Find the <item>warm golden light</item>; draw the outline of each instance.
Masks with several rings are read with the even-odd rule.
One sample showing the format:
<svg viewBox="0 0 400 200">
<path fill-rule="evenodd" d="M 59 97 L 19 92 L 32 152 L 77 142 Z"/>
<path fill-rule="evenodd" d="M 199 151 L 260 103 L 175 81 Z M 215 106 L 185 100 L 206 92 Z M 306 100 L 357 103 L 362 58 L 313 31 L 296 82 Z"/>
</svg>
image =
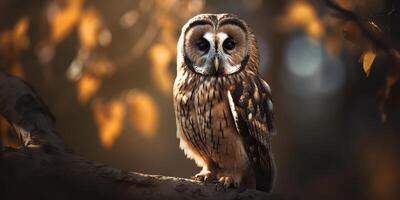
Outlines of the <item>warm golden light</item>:
<svg viewBox="0 0 400 200">
<path fill-rule="evenodd" d="M 79 101 L 83 103 L 87 102 L 96 92 L 98 90 L 101 83 L 99 79 L 93 75 L 85 74 L 81 76 L 77 83 L 77 93 Z"/>
<path fill-rule="evenodd" d="M 120 100 L 114 99 L 109 102 L 105 102 L 100 99 L 95 99 L 93 103 L 93 111 L 94 117 L 98 127 L 100 140 L 103 145 L 107 148 L 111 148 L 115 141 L 121 133 L 123 126 L 124 119 L 125 113 L 124 103 Z"/>
<path fill-rule="evenodd" d="M 144 135 L 147 136 L 153 136 L 156 132 L 158 128 L 159 120 L 159 109 L 156 103 L 152 97 L 148 94 L 142 91 L 133 90 L 129 92 L 126 96 L 126 100 L 128 107 L 129 115 L 129 119 L 134 128 Z"/>
<path fill-rule="evenodd" d="M 48 7 L 48 19 L 50 23 L 51 29 L 51 41 L 57 43 L 64 39 L 76 24 L 78 21 L 82 10 L 83 0 L 67 0 L 65 5 L 61 9 L 58 4 L 55 2 Z"/>
</svg>

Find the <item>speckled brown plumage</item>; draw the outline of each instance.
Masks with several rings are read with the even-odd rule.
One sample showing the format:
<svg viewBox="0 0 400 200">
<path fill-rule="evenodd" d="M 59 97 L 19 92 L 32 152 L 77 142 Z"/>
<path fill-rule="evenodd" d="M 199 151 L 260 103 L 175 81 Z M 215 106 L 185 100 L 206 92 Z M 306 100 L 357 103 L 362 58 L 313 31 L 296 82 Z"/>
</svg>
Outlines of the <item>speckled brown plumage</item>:
<svg viewBox="0 0 400 200">
<path fill-rule="evenodd" d="M 270 142 L 273 131 L 273 117 L 271 96 L 269 86 L 259 76 L 257 71 L 259 63 L 258 52 L 254 36 L 245 22 L 233 15 L 225 14 L 206 14 L 194 17 L 182 28 L 182 32 L 178 45 L 177 77 L 174 86 L 174 102 L 177 125 L 177 135 L 180 140 L 180 146 L 188 157 L 195 160 L 196 164 L 204 168 L 196 177 L 201 180 L 217 179 L 219 184 L 224 187 L 237 186 L 248 188 L 255 188 L 266 191 L 270 191 L 274 180 L 274 173 L 275 169 Z M 195 42 L 204 38 L 209 42 L 209 49 L 205 50 Z M 232 38 L 234 48 L 227 48 L 224 42 L 228 38 Z M 194 42 L 187 42 L 187 40 L 194 40 Z M 212 62 L 206 59 L 214 59 Z"/>
</svg>

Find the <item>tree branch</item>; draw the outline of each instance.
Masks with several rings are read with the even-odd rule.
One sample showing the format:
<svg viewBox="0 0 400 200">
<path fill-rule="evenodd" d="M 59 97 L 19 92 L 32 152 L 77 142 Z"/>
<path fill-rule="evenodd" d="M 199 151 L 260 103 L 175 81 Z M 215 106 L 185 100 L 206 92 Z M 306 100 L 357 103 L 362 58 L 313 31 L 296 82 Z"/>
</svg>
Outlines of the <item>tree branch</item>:
<svg viewBox="0 0 400 200">
<path fill-rule="evenodd" d="M 187 179 L 154 175 L 149 175 L 125 171 L 87 160 L 66 150 L 66 146 L 56 131 L 54 125 L 54 119 L 45 105 L 34 91 L 26 83 L 12 76 L 0 74 L 0 113 L 10 122 L 23 142 L 24 146 L 17 149 L 7 147 L 2 149 L 0 160 L 0 199 L 112 199 L 267 199 L 268 195 L 263 192 L 252 190 L 229 189 L 225 191 L 217 191 L 212 183 L 207 184 Z"/>
<path fill-rule="evenodd" d="M 358 27 L 362 33 L 371 43 L 375 48 L 382 51 L 390 60 L 394 65 L 395 71 L 400 71 L 400 58 L 399 53 L 396 48 L 392 46 L 393 42 L 390 42 L 389 38 L 382 33 L 381 29 L 373 31 L 377 27 L 372 27 L 372 23 L 365 22 L 359 18 L 356 14 L 350 11 L 345 9 L 335 2 L 331 0 L 323 0 L 327 6 L 327 7 L 331 9 L 337 13 L 339 17 L 343 18 L 345 20 L 354 22 Z"/>
<path fill-rule="evenodd" d="M 24 143 L 24 145 L 30 147 L 53 148 L 62 151 L 64 151 L 65 146 L 59 135 L 56 132 L 54 125 L 55 121 L 53 116 L 49 111 L 47 107 L 31 88 L 25 83 L 23 81 L 9 75 L 4 74 L 0 74 L 0 113 L 8 120 L 15 130 L 18 135 Z"/>
</svg>

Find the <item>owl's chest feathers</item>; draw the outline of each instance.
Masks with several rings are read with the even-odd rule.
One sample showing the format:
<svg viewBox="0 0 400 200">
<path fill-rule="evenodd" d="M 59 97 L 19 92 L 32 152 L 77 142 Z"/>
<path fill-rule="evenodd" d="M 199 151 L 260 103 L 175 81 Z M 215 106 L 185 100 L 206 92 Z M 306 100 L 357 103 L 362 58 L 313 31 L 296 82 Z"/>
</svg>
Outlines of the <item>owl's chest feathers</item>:
<svg viewBox="0 0 400 200">
<path fill-rule="evenodd" d="M 178 90 L 177 94 L 175 95 L 175 99 L 178 105 L 177 106 L 181 109 L 182 115 L 195 118 L 198 128 L 205 128 L 204 125 L 211 126 L 213 123 L 212 118 L 220 119 L 220 115 L 225 116 L 222 120 L 226 123 L 228 123 L 224 121 L 228 121 L 228 111 L 227 92 L 230 87 L 231 83 L 227 81 L 225 77 L 214 77 L 208 78 L 209 77 L 192 82 L 189 78 L 186 83 L 184 83 L 177 88 Z"/>
<path fill-rule="evenodd" d="M 222 157 L 230 157 L 230 154 L 235 153 L 233 150 L 239 146 L 238 141 L 238 135 L 229 107 L 227 96 L 227 92 L 232 89 L 237 84 L 234 79 L 229 79 L 226 77 L 211 77 L 207 79 L 197 79 L 191 83 L 191 79 L 187 79 L 188 82 L 176 85 L 175 98 L 177 115 L 180 120 L 183 134 L 186 138 L 194 147 L 200 151 L 200 154 L 210 157 L 214 160 L 218 160 Z"/>
</svg>

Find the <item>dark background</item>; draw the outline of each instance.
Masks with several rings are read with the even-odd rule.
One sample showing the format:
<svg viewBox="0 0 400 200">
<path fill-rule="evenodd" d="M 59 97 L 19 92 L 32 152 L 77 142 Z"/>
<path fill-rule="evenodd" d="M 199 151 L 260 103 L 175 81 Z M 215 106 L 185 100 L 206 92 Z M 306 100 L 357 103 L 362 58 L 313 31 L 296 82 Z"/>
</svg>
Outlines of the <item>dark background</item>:
<svg viewBox="0 0 400 200">
<path fill-rule="evenodd" d="M 131 171 L 172 176 L 189 177 L 199 170 L 193 161 L 186 159 L 178 144 L 172 102 L 172 84 L 176 74 L 175 69 L 176 42 L 182 25 L 190 18 L 199 13 L 219 13 L 228 12 L 237 14 L 251 26 L 257 37 L 261 60 L 260 72 L 272 89 L 278 134 L 273 139 L 273 150 L 277 162 L 278 176 L 273 195 L 280 199 L 399 199 L 400 173 L 399 100 L 398 67 L 381 51 L 375 49 L 374 44 L 352 21 L 340 17 L 321 0 L 317 1 L 257 0 L 181 0 L 97 0 L 55 0 L 39 1 L 1 0 L 0 5 L 0 70 L 19 76 L 31 84 L 45 101 L 57 119 L 57 127 L 68 145 L 81 155 L 93 160 Z M 395 1 L 368 0 L 342 1 L 336 3 L 357 15 L 362 22 L 377 25 L 377 29 L 394 49 L 398 46 L 400 17 L 399 3 Z M 1 137 L 4 145 L 19 145 L 3 119 L 1 125 Z M 370 58 L 365 53 L 369 51 L 376 55 L 368 75 L 363 67 Z"/>
</svg>

